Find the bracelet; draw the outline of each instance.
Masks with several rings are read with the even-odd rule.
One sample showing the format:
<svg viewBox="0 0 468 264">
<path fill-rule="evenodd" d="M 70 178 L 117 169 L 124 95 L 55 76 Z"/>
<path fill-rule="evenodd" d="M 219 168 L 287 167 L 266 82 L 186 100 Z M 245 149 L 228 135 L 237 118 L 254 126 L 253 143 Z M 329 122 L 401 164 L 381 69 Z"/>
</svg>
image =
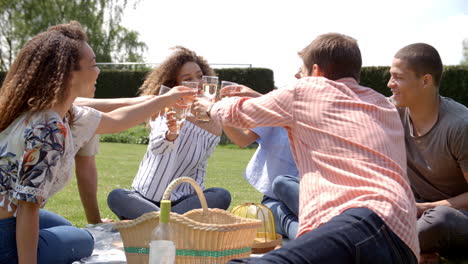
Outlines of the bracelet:
<svg viewBox="0 0 468 264">
<path fill-rule="evenodd" d="M 211 120 L 211 117 L 210 112 L 213 106 L 214 106 L 214 102 L 213 105 L 212 103 L 208 109 L 207 108 L 206 114 Z"/>
</svg>

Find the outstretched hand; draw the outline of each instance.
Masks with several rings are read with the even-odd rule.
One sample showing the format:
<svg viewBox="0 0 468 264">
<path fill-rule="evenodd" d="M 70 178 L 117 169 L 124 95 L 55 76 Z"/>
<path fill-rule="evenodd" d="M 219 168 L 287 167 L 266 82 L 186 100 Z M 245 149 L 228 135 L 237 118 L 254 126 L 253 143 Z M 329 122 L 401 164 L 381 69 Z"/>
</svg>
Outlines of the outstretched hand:
<svg viewBox="0 0 468 264">
<path fill-rule="evenodd" d="M 172 106 L 177 104 L 177 106 L 183 108 L 188 106 L 185 105 L 189 104 L 194 101 L 195 95 L 196 95 L 196 91 L 187 87 L 181 86 L 178 86 L 174 87 L 168 92 L 160 96 L 165 96 L 169 98 L 168 104 L 169 102 L 168 106 Z"/>
<path fill-rule="evenodd" d="M 224 97 L 230 97 L 234 96 L 243 97 L 259 97 L 263 95 L 246 86 L 242 85 L 231 85 L 225 87 L 220 90 L 220 94 Z"/>
<path fill-rule="evenodd" d="M 194 102 L 192 106 L 192 109 L 194 113 L 197 118 L 205 119 L 208 117 L 207 112 L 207 111 L 211 106 L 213 103 L 208 99 L 204 97 L 197 97 Z"/>
</svg>

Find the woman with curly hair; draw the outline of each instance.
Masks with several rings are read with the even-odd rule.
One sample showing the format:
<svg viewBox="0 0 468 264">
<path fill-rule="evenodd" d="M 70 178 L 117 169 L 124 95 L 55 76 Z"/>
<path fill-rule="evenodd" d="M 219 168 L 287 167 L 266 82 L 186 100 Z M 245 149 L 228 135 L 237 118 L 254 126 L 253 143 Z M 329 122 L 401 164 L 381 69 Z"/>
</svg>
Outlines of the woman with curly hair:
<svg viewBox="0 0 468 264">
<path fill-rule="evenodd" d="M 22 48 L 7 74 L 0 91 L 0 263 L 70 263 L 92 254 L 94 244 L 92 235 L 84 229 L 72 227 L 70 222 L 59 215 L 40 209 L 51 196 L 63 188 L 71 178 L 73 158 L 81 145 L 96 133 L 111 133 L 123 130 L 142 122 L 165 107 L 172 105 L 184 96 L 193 96 L 194 93 L 180 86 L 166 96 L 152 97 L 139 104 L 118 109 L 109 113 L 103 113 L 90 108 L 73 106 L 73 102 L 77 96 L 86 96 L 95 91 L 95 83 L 100 71 L 96 65 L 94 52 L 87 43 L 87 37 L 78 21 L 51 27 L 46 31 L 35 36 Z M 80 120 L 88 125 L 78 131 L 71 131 L 72 120 Z"/>
<path fill-rule="evenodd" d="M 149 122 L 151 128 L 150 139 L 147 150 L 132 184 L 132 190 L 122 188 L 113 190 L 108 197 L 108 204 L 111 210 L 121 219 L 134 219 L 145 213 L 153 211 L 159 211 L 159 207 L 164 191 L 171 181 L 182 176 L 192 177 L 202 188 L 205 180 L 208 159 L 219 142 L 222 131 L 221 127 L 213 122 L 203 122 L 198 120 L 192 115 L 187 116 L 179 132 L 173 119 L 169 114 L 160 116 Z M 161 85 L 172 87 L 180 84 L 184 81 L 200 81 L 203 75 L 214 75 L 214 71 L 209 66 L 207 61 L 192 51 L 183 47 L 177 46 L 172 54 L 158 67 L 151 72 L 140 89 L 142 95 L 158 95 Z M 172 211 L 181 214 L 193 209 L 201 207 L 198 197 L 190 186 L 185 183 L 178 186 L 171 194 Z M 222 188 L 209 188 L 203 191 L 209 207 L 225 209 L 229 207 L 231 199 L 230 193 Z"/>
</svg>

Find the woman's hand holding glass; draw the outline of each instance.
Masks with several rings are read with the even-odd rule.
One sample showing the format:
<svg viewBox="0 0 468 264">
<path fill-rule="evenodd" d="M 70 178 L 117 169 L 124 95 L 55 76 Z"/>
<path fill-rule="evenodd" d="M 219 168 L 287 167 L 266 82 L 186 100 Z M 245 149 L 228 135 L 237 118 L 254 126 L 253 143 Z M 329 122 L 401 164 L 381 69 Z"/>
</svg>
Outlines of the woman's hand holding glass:
<svg viewBox="0 0 468 264">
<path fill-rule="evenodd" d="M 172 110 L 166 113 L 166 123 L 168 127 L 168 133 L 166 136 L 167 139 L 171 141 L 175 139 L 180 132 L 181 126 L 182 128 L 182 123 L 184 122 L 189 108 L 187 108 L 173 107 Z"/>
<path fill-rule="evenodd" d="M 168 86 L 161 85 L 159 92 L 160 97 L 162 94 L 165 98 L 165 103 L 167 106 L 171 106 L 176 105 L 182 107 L 186 107 L 193 102 L 195 96 L 197 92 L 189 88 L 182 86 L 176 86 L 172 88 L 166 87 Z"/>
<path fill-rule="evenodd" d="M 204 119 L 210 120 L 211 119 L 208 115 L 207 112 L 211 107 L 214 103 L 210 100 L 208 98 L 202 97 L 197 97 L 194 102 L 193 105 L 194 112 L 195 112 L 197 117 Z"/>
<path fill-rule="evenodd" d="M 187 114 L 190 110 L 190 107 L 193 101 L 195 93 L 193 90 L 186 87 L 180 86 L 175 87 L 171 89 L 167 86 L 161 85 L 159 92 L 160 95 L 168 95 L 179 94 L 180 92 L 189 91 L 192 96 L 181 96 L 172 107 L 166 107 L 165 110 L 167 123 L 168 127 L 168 131 L 169 135 L 178 135 L 180 131 L 181 126 L 185 119 Z"/>
</svg>

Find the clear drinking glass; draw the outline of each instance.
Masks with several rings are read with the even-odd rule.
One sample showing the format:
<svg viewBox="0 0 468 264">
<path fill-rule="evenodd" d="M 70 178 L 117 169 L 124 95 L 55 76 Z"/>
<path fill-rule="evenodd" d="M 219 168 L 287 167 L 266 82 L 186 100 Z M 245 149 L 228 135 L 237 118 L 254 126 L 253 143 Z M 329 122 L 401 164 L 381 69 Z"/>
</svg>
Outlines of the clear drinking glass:
<svg viewBox="0 0 468 264">
<path fill-rule="evenodd" d="M 237 90 L 237 86 L 238 84 L 234 82 L 226 81 L 222 81 L 221 84 L 221 90 L 220 88 L 221 97 L 230 96 L 231 91 L 232 92 L 236 92 Z M 223 90 L 223 89 L 228 86 L 231 86 L 229 90 Z"/>
<path fill-rule="evenodd" d="M 170 91 L 171 88 L 164 85 L 161 85 L 159 91 L 159 93 L 157 94 L 162 95 Z M 169 107 L 165 107 L 164 112 L 165 110 L 165 113 L 171 110 L 170 109 Z"/>
<path fill-rule="evenodd" d="M 202 80 L 204 95 L 211 100 L 215 100 L 213 99 L 215 98 L 218 86 L 218 77 L 216 76 L 202 76 Z"/>
<path fill-rule="evenodd" d="M 201 94 L 202 94 L 202 90 L 200 88 L 200 84 L 199 82 L 189 81 L 182 81 L 181 85 L 192 89 L 197 91 L 197 96 Z"/>
<path fill-rule="evenodd" d="M 177 128 L 177 134 L 178 134 L 180 130 L 181 124 L 185 121 L 186 117 L 190 110 L 190 106 L 189 105 L 185 105 L 185 107 L 180 107 L 176 106 L 172 107 L 172 111 L 176 113 L 175 114 L 174 117 L 176 118 Z"/>
<path fill-rule="evenodd" d="M 176 118 L 177 128 L 177 134 L 179 133 L 181 124 L 183 123 L 186 118 L 187 114 L 190 110 L 190 105 L 187 104 L 185 105 L 178 104 L 180 106 L 168 107 L 165 108 L 165 112 L 171 111 L 175 112 L 174 117 Z M 172 88 L 162 85 L 160 86 L 159 95 L 161 95 L 166 93 Z"/>
</svg>

